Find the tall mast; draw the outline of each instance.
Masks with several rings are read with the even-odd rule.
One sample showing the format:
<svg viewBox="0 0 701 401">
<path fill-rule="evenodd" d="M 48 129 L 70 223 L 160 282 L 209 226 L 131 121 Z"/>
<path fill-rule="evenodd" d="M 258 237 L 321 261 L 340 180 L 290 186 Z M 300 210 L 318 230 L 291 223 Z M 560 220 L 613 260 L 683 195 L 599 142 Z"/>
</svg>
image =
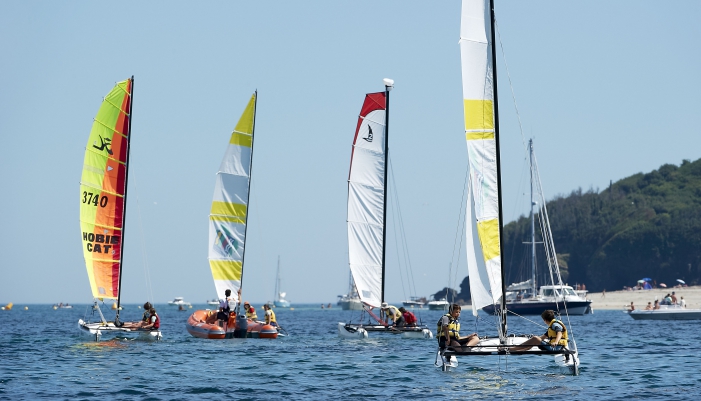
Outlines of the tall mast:
<svg viewBox="0 0 701 401">
<path fill-rule="evenodd" d="M 274 300 L 277 301 L 279 300 L 280 282 L 280 256 L 278 256 L 277 267 L 276 282 L 275 289 L 275 293 Z"/>
<path fill-rule="evenodd" d="M 249 168 L 248 190 L 247 194 L 246 207 L 246 213 L 244 233 L 244 239 L 247 232 L 249 211 L 250 201 L 250 191 L 252 176 L 253 155 L 255 132 L 255 121 L 257 113 L 257 90 L 253 93 L 255 94 L 254 109 L 253 124 L 251 136 L 251 152 Z M 244 247 L 242 254 L 241 275 L 240 288 L 242 291 L 243 283 L 243 272 L 245 257 L 245 252 L 247 247 L 245 242 Z M 236 304 L 237 313 L 238 315 L 238 309 L 241 303 L 241 299 L 239 299 L 237 305 Z"/>
<path fill-rule="evenodd" d="M 497 76 L 496 52 L 495 45 L 495 27 L 494 0 L 490 0 L 491 45 L 492 57 L 492 65 L 493 85 L 495 132 L 496 158 L 498 194 L 499 218 L 499 237 L 502 293 L 501 304 L 501 317 L 500 315 L 501 324 L 500 331 L 503 339 L 505 339 L 507 334 L 506 297 L 505 270 L 504 262 L 503 233 L 502 190 L 501 179 L 500 154 L 499 122 L 498 101 Z"/>
<path fill-rule="evenodd" d="M 385 168 L 384 175 L 384 180 L 383 213 L 383 229 L 382 252 L 382 273 L 381 296 L 381 302 L 385 302 L 384 296 L 385 288 L 385 273 L 386 269 L 385 264 L 386 257 L 385 253 L 386 245 L 386 232 L 387 198 L 387 188 L 388 166 L 388 132 L 389 110 L 389 93 L 393 87 L 394 82 L 392 79 L 384 78 L 383 82 L 385 86 L 385 117 L 384 154 L 385 158 L 384 163 Z"/>
<path fill-rule="evenodd" d="M 127 201 L 128 178 L 129 166 L 130 144 L 132 133 L 131 127 L 132 123 L 133 94 L 134 88 L 134 78 L 133 74 L 130 80 L 129 104 L 129 107 L 127 143 L 126 167 L 125 176 L 125 183 L 123 205 L 123 218 L 121 231 L 120 248 L 119 278 L 118 289 L 117 307 L 115 320 L 115 324 L 119 326 L 119 320 L 121 297 L 121 286 L 123 265 L 124 237 L 126 217 L 127 207 L 126 209 Z"/>
<path fill-rule="evenodd" d="M 533 180 L 533 151 L 532 138 L 529 141 L 529 149 L 531 177 L 530 182 L 531 208 L 530 214 L 531 236 L 531 244 L 532 282 L 532 297 L 536 296 L 537 287 L 536 280 L 536 252 L 534 211 L 535 201 L 534 203 Z"/>
</svg>

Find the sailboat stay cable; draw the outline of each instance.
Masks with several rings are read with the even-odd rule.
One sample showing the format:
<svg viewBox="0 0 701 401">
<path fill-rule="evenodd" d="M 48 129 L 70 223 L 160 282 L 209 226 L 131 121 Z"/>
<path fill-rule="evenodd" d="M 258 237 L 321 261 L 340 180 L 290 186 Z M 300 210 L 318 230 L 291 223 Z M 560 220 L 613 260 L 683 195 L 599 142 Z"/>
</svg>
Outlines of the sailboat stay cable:
<svg viewBox="0 0 701 401">
<path fill-rule="evenodd" d="M 124 248 L 124 235 L 126 222 L 128 181 L 129 170 L 130 162 L 129 164 L 131 146 L 132 130 L 132 123 L 133 117 L 132 113 L 133 109 L 134 77 L 133 74 L 130 80 L 129 105 L 128 116 L 129 114 L 128 126 L 127 147 L 125 165 L 128 167 L 125 169 L 124 184 L 123 207 L 120 247 L 120 252 L 119 273 L 117 299 L 117 307 L 115 320 L 115 324 L 119 325 L 120 306 L 121 298 L 121 288 Z"/>
<path fill-rule="evenodd" d="M 140 207 L 139 196 L 139 187 L 136 181 L 134 185 L 136 193 L 136 201 L 138 217 L 139 228 L 140 234 L 142 254 L 142 261 L 144 269 L 144 275 L 148 290 L 148 299 L 152 304 L 154 301 L 152 289 L 152 282 L 150 278 L 150 272 L 148 259 L 147 254 L 147 250 L 145 238 L 143 228 L 143 221 Z"/>
<path fill-rule="evenodd" d="M 398 202 L 398 198 L 396 190 L 396 182 L 394 178 L 391 159 L 388 156 L 387 161 L 390 178 L 388 181 L 392 187 L 392 191 L 386 190 L 386 194 L 390 197 L 390 203 L 395 206 L 392 207 L 392 225 L 395 235 L 394 234 L 395 249 L 397 256 L 398 269 L 400 274 L 400 281 L 403 295 L 406 299 L 406 290 L 404 284 L 404 278 L 402 266 L 402 258 L 400 254 L 400 247 L 397 240 L 398 232 L 396 225 L 397 218 L 396 213 Z M 407 276 L 407 286 L 409 282 L 409 280 Z"/>
<path fill-rule="evenodd" d="M 503 44 L 501 40 L 501 37 L 496 19 L 494 19 L 494 24 L 496 28 L 497 33 L 499 37 L 499 42 L 502 54 L 503 62 L 505 67 L 506 73 L 508 79 L 517 118 L 519 127 L 519 131 L 521 135 L 522 143 L 525 149 L 527 149 L 521 119 L 516 100 L 513 86 L 508 67 L 507 61 L 505 55 Z"/>
<path fill-rule="evenodd" d="M 547 246 L 551 247 L 550 250 L 553 256 L 553 260 L 560 288 L 560 292 L 563 298 L 563 305 L 565 310 L 565 314 L 567 319 L 567 323 L 570 328 L 570 334 L 576 350 L 576 344 L 569 315 L 567 308 L 566 295 L 564 294 L 564 290 L 558 262 L 548 216 L 546 204 L 539 173 L 537 165 L 537 159 L 534 154 L 534 167 L 537 174 L 537 179 L 536 183 L 538 188 L 541 200 L 541 219 L 545 225 L 544 238 L 546 234 L 548 238 Z"/>
<path fill-rule="evenodd" d="M 246 203 L 246 207 L 248 208 L 250 201 L 250 195 L 253 159 L 253 155 L 255 135 L 255 123 L 257 112 L 257 88 L 254 93 L 255 97 L 254 103 L 253 122 L 251 132 L 251 147 L 249 163 L 248 178 L 248 187 Z M 245 255 L 248 241 L 246 240 L 242 253 L 241 260 L 241 275 L 239 289 L 242 295 L 243 281 L 243 273 L 245 261 Z M 248 229 L 248 220 L 250 213 L 246 212 L 244 227 L 244 239 Z M 238 299 L 235 312 L 237 316 L 243 299 Z"/>
</svg>

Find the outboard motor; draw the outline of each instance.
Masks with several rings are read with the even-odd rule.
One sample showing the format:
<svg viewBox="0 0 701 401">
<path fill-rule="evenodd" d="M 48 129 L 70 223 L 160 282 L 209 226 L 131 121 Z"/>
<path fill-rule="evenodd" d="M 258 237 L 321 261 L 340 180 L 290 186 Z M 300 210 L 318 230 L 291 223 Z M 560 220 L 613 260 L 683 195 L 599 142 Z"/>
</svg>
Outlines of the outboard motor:
<svg viewBox="0 0 701 401">
<path fill-rule="evenodd" d="M 236 317 L 236 327 L 234 331 L 234 338 L 246 338 L 247 336 L 248 319 L 246 318 L 245 314 L 238 314 Z"/>
</svg>

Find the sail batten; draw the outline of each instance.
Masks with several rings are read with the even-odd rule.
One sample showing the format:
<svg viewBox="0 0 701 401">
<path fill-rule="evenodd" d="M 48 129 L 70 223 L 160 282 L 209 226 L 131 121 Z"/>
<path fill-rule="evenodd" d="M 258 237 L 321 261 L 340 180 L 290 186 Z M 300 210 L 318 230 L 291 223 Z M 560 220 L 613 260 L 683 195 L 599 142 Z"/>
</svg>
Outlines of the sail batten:
<svg viewBox="0 0 701 401">
<path fill-rule="evenodd" d="M 213 198 L 209 216 L 209 264 L 217 294 L 222 294 L 229 288 L 232 292 L 231 298 L 238 302 L 238 291 L 241 287 L 243 270 L 249 197 L 255 112 L 257 94 L 253 93 L 239 121 L 230 135 L 227 150 L 217 173 Z"/>
<path fill-rule="evenodd" d="M 465 138 L 467 145 L 470 182 L 470 198 L 473 202 L 468 202 L 468 215 L 473 221 L 466 226 L 467 233 L 468 263 L 473 314 L 486 305 L 497 304 L 502 295 L 499 186 L 497 161 L 498 157 L 495 108 L 492 41 L 491 28 L 491 17 L 488 0 L 463 0 L 462 5 L 460 50 L 461 54 Z M 474 248 L 472 228 L 476 229 L 479 246 Z"/>
<path fill-rule="evenodd" d="M 130 111 L 133 79 L 129 79 L 117 83 L 104 99 L 93 122 L 86 148 L 80 186 L 80 223 L 84 258 L 93 297 L 105 299 L 118 299 L 122 257 L 122 238 L 124 223 L 130 129 Z"/>
</svg>

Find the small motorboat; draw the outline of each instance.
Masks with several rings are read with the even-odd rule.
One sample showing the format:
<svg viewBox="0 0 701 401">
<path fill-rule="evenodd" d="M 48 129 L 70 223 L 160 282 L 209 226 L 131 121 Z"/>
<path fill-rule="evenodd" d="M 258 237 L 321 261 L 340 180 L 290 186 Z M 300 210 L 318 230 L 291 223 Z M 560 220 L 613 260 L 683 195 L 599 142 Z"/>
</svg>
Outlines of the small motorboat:
<svg viewBox="0 0 701 401">
<path fill-rule="evenodd" d="M 211 299 L 213 300 L 208 300 L 206 303 L 207 305 L 218 306 L 220 302 L 218 299 Z"/>
<path fill-rule="evenodd" d="M 61 309 L 72 309 L 73 307 L 72 305 L 61 303 L 57 303 L 59 304 L 54 304 L 53 307 L 54 310 Z"/>
<path fill-rule="evenodd" d="M 238 320 L 234 312 L 230 312 L 228 321 L 220 323 L 217 319 L 217 311 L 209 310 L 196 310 L 188 319 L 186 326 L 187 330 L 192 336 L 200 338 L 213 339 L 248 338 L 253 338 L 276 339 L 278 335 L 285 336 L 278 332 L 278 328 L 263 322 L 246 319 L 244 315 L 240 315 Z"/>
<path fill-rule="evenodd" d="M 169 301 L 168 304 L 174 306 L 185 306 L 190 307 L 191 305 L 191 303 L 187 302 L 184 301 L 183 297 L 175 297 L 173 301 Z"/>
<path fill-rule="evenodd" d="M 638 309 L 626 312 L 635 320 L 701 320 L 701 309 L 688 309 L 679 305 L 661 305 L 660 309 L 646 310 L 638 310 Z"/>
</svg>

